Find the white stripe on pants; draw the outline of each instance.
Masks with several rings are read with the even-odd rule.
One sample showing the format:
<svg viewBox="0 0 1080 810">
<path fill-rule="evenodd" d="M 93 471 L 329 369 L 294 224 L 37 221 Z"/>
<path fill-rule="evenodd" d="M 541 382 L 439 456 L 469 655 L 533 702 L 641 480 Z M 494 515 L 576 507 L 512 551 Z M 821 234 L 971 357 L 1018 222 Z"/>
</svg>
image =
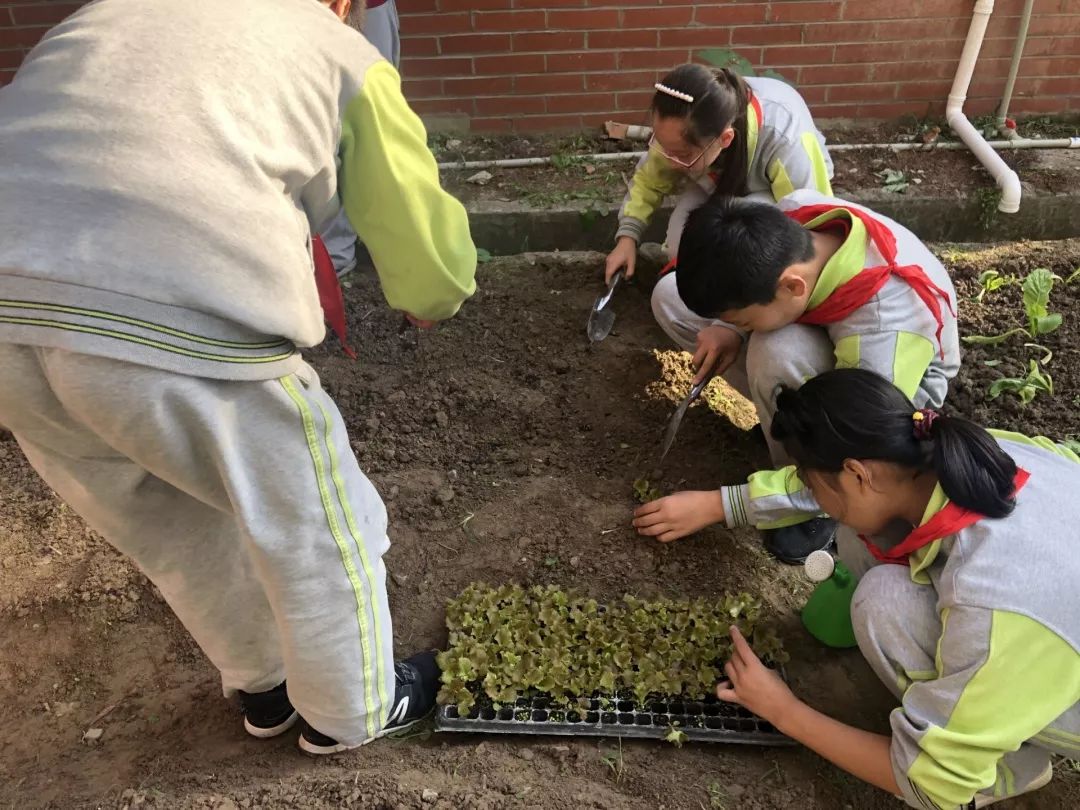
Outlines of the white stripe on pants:
<svg viewBox="0 0 1080 810">
<path fill-rule="evenodd" d="M 379 730 L 394 697 L 392 633 L 382 558 L 389 546 L 384 504 L 355 461 L 340 415 L 310 367 L 282 380 L 247 382 L 208 380 L 61 350 L 0 344 L 0 422 L 12 432 L 39 475 L 93 528 L 134 561 L 154 583 L 222 676 L 224 690 L 263 691 L 288 678 L 288 693 L 295 707 L 314 728 L 348 745 L 361 742 Z"/>
</svg>

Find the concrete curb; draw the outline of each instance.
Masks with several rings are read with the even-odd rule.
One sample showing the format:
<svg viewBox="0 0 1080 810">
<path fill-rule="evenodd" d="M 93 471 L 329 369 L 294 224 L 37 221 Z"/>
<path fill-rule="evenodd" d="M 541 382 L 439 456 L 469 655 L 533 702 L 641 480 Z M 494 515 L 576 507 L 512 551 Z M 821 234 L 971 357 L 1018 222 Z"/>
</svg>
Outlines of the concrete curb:
<svg viewBox="0 0 1080 810">
<path fill-rule="evenodd" d="M 936 242 L 973 242 L 1062 239 L 1080 237 L 1080 192 L 1053 194 L 1027 188 L 1018 214 L 1001 214 L 992 209 L 988 224 L 983 196 L 933 196 L 899 195 L 879 190 L 870 190 L 847 194 L 846 199 L 865 205 L 902 223 L 924 240 Z M 616 227 L 616 207 L 596 203 L 552 208 L 535 208 L 520 202 L 475 202 L 467 205 L 475 243 L 495 255 L 510 255 L 530 251 L 609 250 Z M 670 207 L 665 207 L 650 225 L 644 241 L 662 241 Z"/>
</svg>

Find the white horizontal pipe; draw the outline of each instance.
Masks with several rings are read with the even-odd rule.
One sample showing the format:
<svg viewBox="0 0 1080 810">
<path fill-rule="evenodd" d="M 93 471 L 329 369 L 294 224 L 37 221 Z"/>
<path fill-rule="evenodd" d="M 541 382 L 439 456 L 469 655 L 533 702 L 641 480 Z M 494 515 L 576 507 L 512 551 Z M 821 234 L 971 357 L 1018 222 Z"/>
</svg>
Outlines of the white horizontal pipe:
<svg viewBox="0 0 1080 810">
<path fill-rule="evenodd" d="M 969 148 L 964 142 L 941 141 L 928 144 L 917 142 L 891 143 L 830 144 L 827 148 L 831 152 L 882 149 L 894 151 L 915 151 L 926 152 L 938 150 L 959 150 Z M 447 162 L 437 164 L 440 170 L 458 169 L 462 170 L 496 168 L 514 168 L 549 165 L 553 162 L 550 156 L 524 158 Z M 1023 149 L 1080 149 L 1080 137 L 1057 139 L 1040 139 L 1020 138 L 986 142 L 991 148 L 1004 150 Z M 577 156 L 583 162 L 640 159 L 646 152 L 633 152 L 607 153 Z"/>
</svg>

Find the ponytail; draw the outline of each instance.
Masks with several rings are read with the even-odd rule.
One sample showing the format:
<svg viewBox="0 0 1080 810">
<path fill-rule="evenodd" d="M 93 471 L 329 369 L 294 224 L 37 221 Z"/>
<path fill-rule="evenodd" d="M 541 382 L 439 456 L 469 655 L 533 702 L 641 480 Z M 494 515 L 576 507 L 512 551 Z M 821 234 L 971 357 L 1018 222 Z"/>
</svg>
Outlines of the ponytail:
<svg viewBox="0 0 1080 810">
<path fill-rule="evenodd" d="M 747 183 L 750 159 L 747 140 L 747 109 L 751 95 L 750 88 L 739 74 L 727 68 L 712 71 L 701 65 L 687 63 L 679 66 L 667 74 L 659 83 L 681 94 L 693 98 L 691 103 L 682 98 L 658 91 L 654 96 L 651 106 L 652 113 L 665 118 L 680 118 L 686 120 L 686 137 L 697 146 L 705 147 L 731 126 L 735 135 L 730 145 L 724 149 L 711 167 L 716 175 L 717 195 L 744 196 L 749 192 Z"/>
<path fill-rule="evenodd" d="M 933 471 L 948 499 L 959 506 L 993 519 L 1008 516 L 1014 508 L 1016 464 L 986 430 L 963 418 L 942 415 L 928 410 L 917 411 L 907 397 L 888 381 L 873 372 L 860 369 L 836 369 L 814 377 L 797 390 L 781 387 L 771 431 L 800 469 L 838 474 L 847 459 L 886 461 L 919 472 Z"/>
</svg>

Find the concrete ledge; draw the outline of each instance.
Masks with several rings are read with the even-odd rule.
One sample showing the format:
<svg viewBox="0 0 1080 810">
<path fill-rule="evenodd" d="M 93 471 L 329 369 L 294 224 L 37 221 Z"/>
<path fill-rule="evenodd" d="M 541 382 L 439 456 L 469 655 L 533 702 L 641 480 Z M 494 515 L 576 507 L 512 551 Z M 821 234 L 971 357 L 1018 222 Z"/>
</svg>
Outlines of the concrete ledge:
<svg viewBox="0 0 1080 810">
<path fill-rule="evenodd" d="M 1080 192 L 1054 194 L 1026 189 L 1019 213 L 1002 215 L 987 196 L 934 196 L 899 195 L 879 190 L 870 190 L 847 195 L 847 199 L 867 206 L 900 222 L 926 241 L 949 242 L 977 242 L 1023 240 L 1047 240 L 1080 237 Z M 616 226 L 616 207 L 596 203 L 552 208 L 534 208 L 519 202 L 500 203 L 475 202 L 468 205 L 473 237 L 476 244 L 496 255 L 507 255 L 531 251 L 574 250 L 609 250 Z M 646 241 L 662 241 L 670 208 L 666 206 L 654 220 L 646 235 Z"/>
</svg>

